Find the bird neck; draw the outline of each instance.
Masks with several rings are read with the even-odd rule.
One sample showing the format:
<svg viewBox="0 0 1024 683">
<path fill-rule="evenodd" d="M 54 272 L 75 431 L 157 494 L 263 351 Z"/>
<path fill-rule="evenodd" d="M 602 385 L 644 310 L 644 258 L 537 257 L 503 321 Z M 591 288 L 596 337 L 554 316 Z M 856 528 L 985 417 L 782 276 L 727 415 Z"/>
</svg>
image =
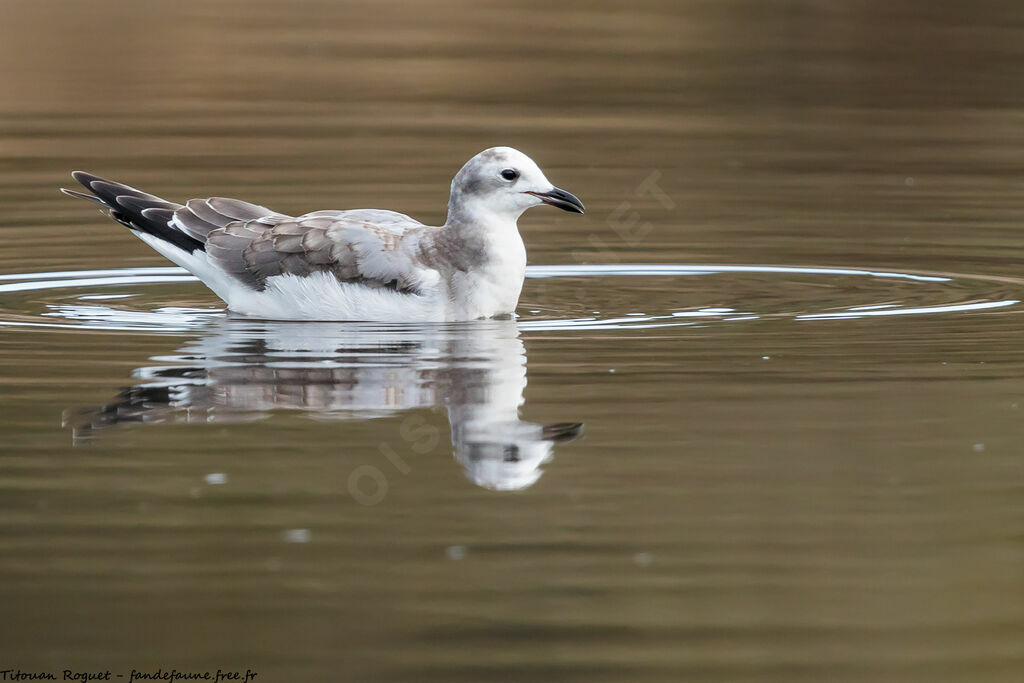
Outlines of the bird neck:
<svg viewBox="0 0 1024 683">
<path fill-rule="evenodd" d="M 468 241 L 475 241 L 482 239 L 489 241 L 507 242 L 514 237 L 519 239 L 517 221 L 522 212 L 512 213 L 507 211 L 497 212 L 488 207 L 486 203 L 463 199 L 458 202 L 450 202 L 447 216 L 444 226 L 450 233 Z"/>
<path fill-rule="evenodd" d="M 484 198 L 469 195 L 463 192 L 453 191 L 450 198 L 445 226 L 456 228 L 470 226 L 480 226 L 489 230 L 502 229 L 517 230 L 517 221 L 527 207 L 512 211 L 507 209 L 497 210 Z"/>
<path fill-rule="evenodd" d="M 456 270 L 468 271 L 493 269 L 519 271 L 525 267 L 525 250 L 515 217 L 501 216 L 486 212 L 472 213 L 461 211 L 454 214 L 450 213 L 439 235 L 439 242 L 445 245 L 445 252 Z"/>
</svg>

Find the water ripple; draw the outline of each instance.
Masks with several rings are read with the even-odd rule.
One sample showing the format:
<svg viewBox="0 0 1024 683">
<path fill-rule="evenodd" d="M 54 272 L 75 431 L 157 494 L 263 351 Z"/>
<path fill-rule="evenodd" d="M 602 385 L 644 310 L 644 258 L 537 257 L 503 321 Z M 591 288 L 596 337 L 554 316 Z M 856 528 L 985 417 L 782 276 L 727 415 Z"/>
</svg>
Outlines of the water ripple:
<svg viewBox="0 0 1024 683">
<path fill-rule="evenodd" d="M 523 297 L 532 303 L 523 305 L 518 325 L 528 331 L 647 329 L 671 327 L 702 326 L 712 322 L 733 323 L 775 318 L 812 321 L 963 313 L 1015 307 L 1024 299 L 1024 282 L 1013 279 L 958 274 L 898 272 L 867 269 L 761 265 L 622 265 L 547 265 L 527 267 L 527 278 L 535 283 L 535 293 L 528 282 Z M 0 326 L 123 331 L 183 332 L 198 329 L 228 315 L 222 308 L 163 305 L 138 290 L 107 292 L 106 288 L 138 287 L 158 284 L 175 285 L 197 281 L 186 270 L 175 267 L 136 268 L 0 274 Z M 684 305 L 680 293 L 695 294 L 672 281 L 676 278 L 715 275 L 730 278 L 722 287 L 709 286 L 699 291 L 707 297 L 698 305 Z M 593 283 L 612 276 L 647 283 L 637 288 L 617 283 L 593 289 Z M 19 293 L 53 291 L 51 298 L 19 298 Z M 724 295 L 734 299 L 729 306 L 718 305 Z M 580 293 L 581 283 L 592 288 L 585 295 Z"/>
</svg>

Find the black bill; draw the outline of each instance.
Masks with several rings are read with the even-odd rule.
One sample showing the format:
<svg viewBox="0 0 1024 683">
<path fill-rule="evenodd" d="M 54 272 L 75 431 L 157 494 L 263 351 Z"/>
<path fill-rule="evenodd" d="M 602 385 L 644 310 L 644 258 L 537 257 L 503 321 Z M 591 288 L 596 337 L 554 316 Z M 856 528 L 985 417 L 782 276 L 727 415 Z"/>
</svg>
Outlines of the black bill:
<svg viewBox="0 0 1024 683">
<path fill-rule="evenodd" d="M 529 194 L 536 196 L 543 202 L 566 211 L 574 212 L 582 214 L 585 212 L 585 208 L 581 201 L 574 195 L 562 189 L 555 187 L 550 191 L 545 193 L 535 192 L 526 192 Z"/>
</svg>

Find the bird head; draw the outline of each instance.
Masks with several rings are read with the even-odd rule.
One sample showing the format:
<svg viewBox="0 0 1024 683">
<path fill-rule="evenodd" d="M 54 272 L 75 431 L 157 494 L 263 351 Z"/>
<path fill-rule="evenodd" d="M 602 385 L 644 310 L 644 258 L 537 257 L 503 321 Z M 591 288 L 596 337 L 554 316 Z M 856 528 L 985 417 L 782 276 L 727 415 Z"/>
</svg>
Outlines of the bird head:
<svg viewBox="0 0 1024 683">
<path fill-rule="evenodd" d="M 584 207 L 581 201 L 572 194 L 553 185 L 530 157 L 515 149 L 508 147 L 493 147 L 476 155 L 465 164 L 452 181 L 449 209 L 449 217 L 458 216 L 478 220 L 487 216 L 515 220 L 530 207 L 546 204 L 571 212 L 584 214 Z"/>
</svg>

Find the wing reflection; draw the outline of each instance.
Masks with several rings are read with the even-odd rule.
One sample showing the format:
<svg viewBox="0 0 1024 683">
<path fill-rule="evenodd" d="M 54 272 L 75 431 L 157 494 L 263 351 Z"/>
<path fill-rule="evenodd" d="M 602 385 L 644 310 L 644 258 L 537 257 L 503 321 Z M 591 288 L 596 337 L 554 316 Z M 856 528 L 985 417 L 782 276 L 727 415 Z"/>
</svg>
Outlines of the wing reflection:
<svg viewBox="0 0 1024 683">
<path fill-rule="evenodd" d="M 393 416 L 415 408 L 446 407 L 455 458 L 464 466 L 467 477 L 482 487 L 499 490 L 524 489 L 536 482 L 556 443 L 571 440 L 582 434 L 582 423 L 563 423 L 544 426 L 519 420 L 526 380 L 526 353 L 515 321 L 482 321 L 470 324 L 425 327 L 338 323 L 282 323 L 228 319 L 205 335 L 187 342 L 175 356 L 153 358 L 162 364 L 136 369 L 137 383 L 122 390 L 110 404 L 69 413 L 64 421 L 72 427 L 76 444 L 93 439 L 100 431 L 121 424 L 212 423 L 241 423 L 264 419 L 277 410 L 300 410 L 319 420 L 362 420 Z"/>
</svg>

